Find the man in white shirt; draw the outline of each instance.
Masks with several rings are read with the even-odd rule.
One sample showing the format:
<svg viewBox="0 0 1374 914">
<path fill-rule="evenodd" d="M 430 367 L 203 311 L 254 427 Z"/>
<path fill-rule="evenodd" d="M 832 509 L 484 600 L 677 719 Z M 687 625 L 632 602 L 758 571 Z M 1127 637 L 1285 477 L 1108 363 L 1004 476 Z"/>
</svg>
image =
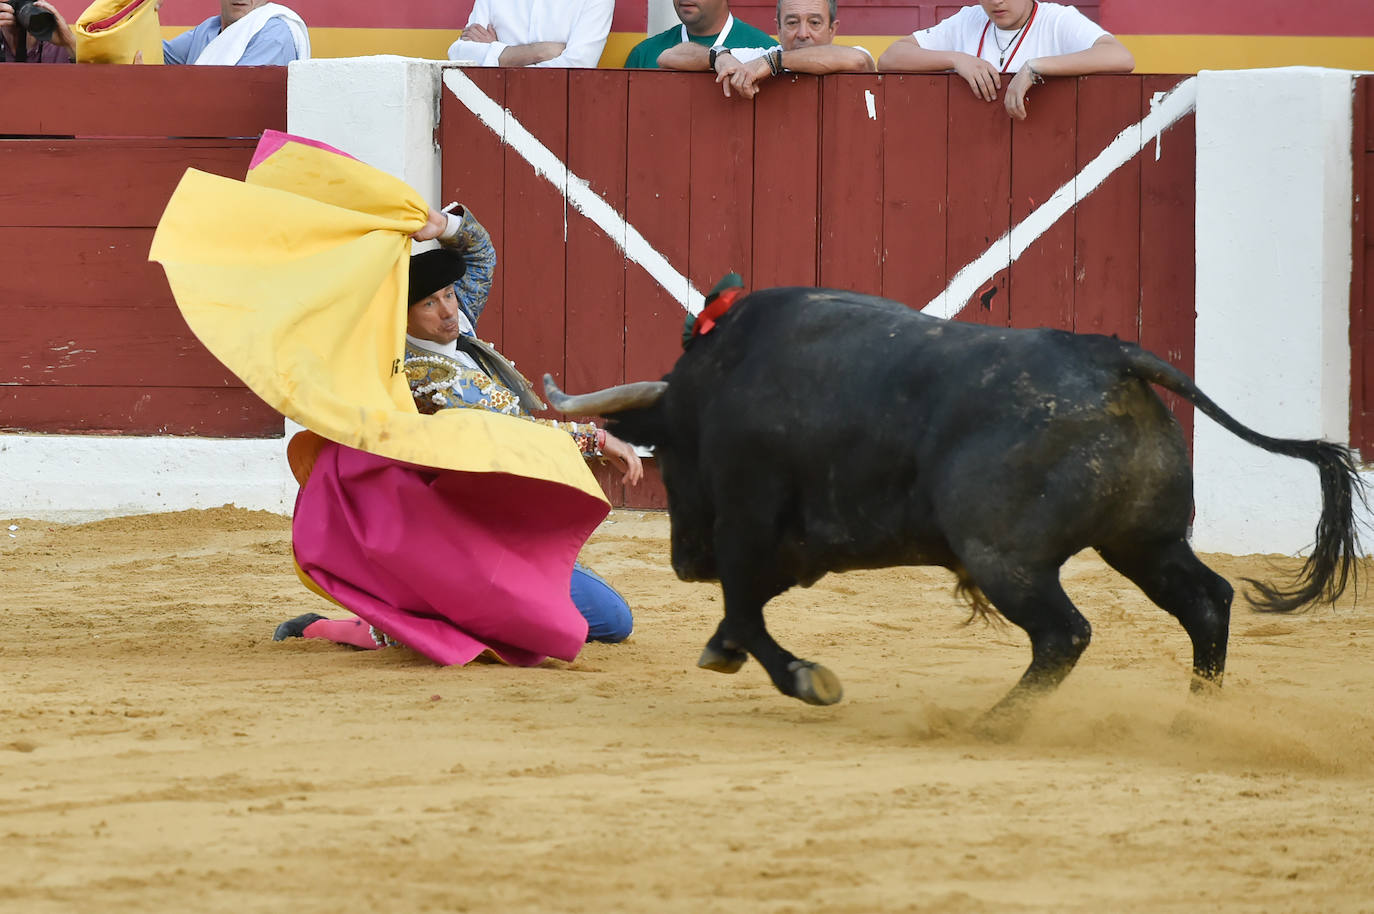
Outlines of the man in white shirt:
<svg viewBox="0 0 1374 914">
<path fill-rule="evenodd" d="M 519 67 L 524 66 L 595 68 L 609 36 L 615 0 L 476 0 L 467 26 L 448 50 L 448 59 L 472 61 L 483 66 Z"/>
<path fill-rule="evenodd" d="M 967 81 L 976 96 L 994 102 L 1004 74 L 1012 74 L 1003 100 L 1008 114 L 1020 120 L 1026 117 L 1025 96 L 1031 85 L 1048 76 L 1064 76 L 1131 71 L 1134 67 L 1133 55 L 1119 41 L 1072 6 L 1028 0 L 980 0 L 934 26 L 898 40 L 881 55 L 877 64 L 882 71 L 928 72 L 952 69 Z"/>
<path fill-rule="evenodd" d="M 210 18 L 173 39 L 162 41 L 165 64 L 227 65 L 231 66 L 286 65 L 293 60 L 309 60 L 311 52 L 308 30 L 300 16 L 287 7 L 264 0 L 220 0 L 221 16 Z"/>
<path fill-rule="evenodd" d="M 685 43 L 669 49 L 658 57 L 660 68 L 683 70 L 712 70 L 726 97 L 754 98 L 764 80 L 785 72 L 805 73 L 818 75 L 837 72 L 873 72 L 876 68 L 872 54 L 863 48 L 833 44 L 837 29 L 837 0 L 777 0 L 777 15 L 779 43 L 770 47 L 750 48 L 707 48 Z"/>
</svg>

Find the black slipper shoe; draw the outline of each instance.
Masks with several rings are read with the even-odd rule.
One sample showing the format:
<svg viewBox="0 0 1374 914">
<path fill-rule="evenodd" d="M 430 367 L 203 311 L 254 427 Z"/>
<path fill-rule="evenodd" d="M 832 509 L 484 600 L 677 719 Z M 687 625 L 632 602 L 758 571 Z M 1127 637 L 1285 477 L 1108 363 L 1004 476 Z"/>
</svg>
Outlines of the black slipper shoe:
<svg viewBox="0 0 1374 914">
<path fill-rule="evenodd" d="M 284 622 L 278 625 L 273 635 L 273 641 L 280 641 L 295 637 L 303 637 L 304 629 L 314 622 L 328 618 L 315 613 L 307 613 Z"/>
</svg>

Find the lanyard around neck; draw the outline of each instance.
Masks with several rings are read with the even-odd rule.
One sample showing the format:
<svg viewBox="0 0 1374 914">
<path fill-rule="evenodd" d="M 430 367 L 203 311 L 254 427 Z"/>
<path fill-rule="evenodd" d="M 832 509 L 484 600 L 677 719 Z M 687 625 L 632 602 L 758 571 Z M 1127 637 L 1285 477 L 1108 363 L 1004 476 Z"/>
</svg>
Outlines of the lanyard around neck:
<svg viewBox="0 0 1374 914">
<path fill-rule="evenodd" d="M 1038 11 L 1038 2 L 1034 2 L 1031 14 L 1027 21 L 1019 31 L 1009 55 L 999 60 L 999 66 L 1002 72 L 1008 72 L 1008 67 L 1028 34 Z M 984 45 L 988 32 L 993 24 L 990 18 L 981 34 L 976 56 L 981 58 Z"/>
<path fill-rule="evenodd" d="M 735 21 L 732 13 L 728 14 L 726 23 L 713 42 L 713 46 L 723 46 L 728 35 Z M 681 41 L 685 42 L 689 41 L 689 34 L 684 24 L 680 26 L 681 30 Z"/>
</svg>

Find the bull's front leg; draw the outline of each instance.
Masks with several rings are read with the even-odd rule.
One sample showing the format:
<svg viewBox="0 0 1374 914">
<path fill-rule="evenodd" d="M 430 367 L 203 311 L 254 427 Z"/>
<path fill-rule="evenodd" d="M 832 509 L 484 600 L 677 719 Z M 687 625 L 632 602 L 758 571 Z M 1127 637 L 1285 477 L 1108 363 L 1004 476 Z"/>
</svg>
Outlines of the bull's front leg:
<svg viewBox="0 0 1374 914">
<path fill-rule="evenodd" d="M 787 588 L 787 583 L 763 581 L 746 571 L 734 577 L 722 568 L 722 586 L 725 604 L 725 617 L 708 643 L 697 664 L 703 668 L 730 673 L 737 672 L 749 655 L 756 657 L 781 693 L 818 705 L 829 705 L 840 701 L 844 692 L 838 678 L 830 671 L 819 664 L 799 658 L 780 646 L 767 631 L 763 617 L 763 605 L 770 599 Z"/>
</svg>

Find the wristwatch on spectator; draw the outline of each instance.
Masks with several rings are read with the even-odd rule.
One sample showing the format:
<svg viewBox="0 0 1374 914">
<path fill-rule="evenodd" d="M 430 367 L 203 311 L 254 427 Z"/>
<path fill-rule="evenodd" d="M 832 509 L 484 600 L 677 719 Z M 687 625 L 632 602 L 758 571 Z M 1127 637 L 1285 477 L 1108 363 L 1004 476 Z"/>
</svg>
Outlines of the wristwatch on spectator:
<svg viewBox="0 0 1374 914">
<path fill-rule="evenodd" d="M 715 70 L 716 59 L 722 54 L 727 54 L 731 53 L 730 49 L 722 45 L 716 45 L 709 48 L 708 61 L 708 67 L 713 73 Z"/>
</svg>

